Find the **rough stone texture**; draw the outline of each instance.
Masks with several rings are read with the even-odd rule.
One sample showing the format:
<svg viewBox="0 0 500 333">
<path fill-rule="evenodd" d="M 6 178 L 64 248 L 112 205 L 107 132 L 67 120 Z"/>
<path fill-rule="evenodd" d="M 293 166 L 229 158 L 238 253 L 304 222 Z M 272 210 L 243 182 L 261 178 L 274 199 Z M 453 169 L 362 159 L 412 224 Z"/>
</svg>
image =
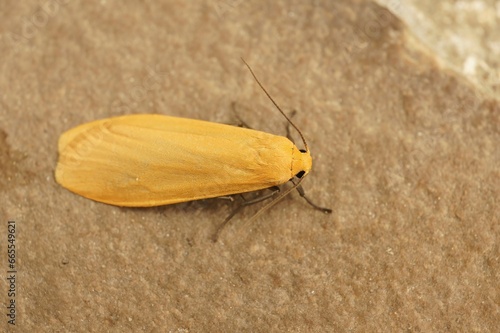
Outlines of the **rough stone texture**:
<svg viewBox="0 0 500 333">
<path fill-rule="evenodd" d="M 44 1 L 5 1 L 0 32 L 0 148 L 1 182 L 0 270 L 6 276 L 7 219 L 17 220 L 17 324 L 14 330 L 2 315 L 1 329 L 22 332 L 286 332 L 494 332 L 500 323 L 499 265 L 500 177 L 500 102 L 448 67 L 416 39 L 410 29 L 385 8 L 368 1 L 218 1 L 147 1 L 141 2 L 48 0 Z M 329 217 L 312 210 L 298 195 L 292 194 L 252 224 L 243 223 L 258 207 L 251 207 L 225 229 L 218 243 L 211 243 L 210 236 L 232 208 L 225 200 L 216 199 L 148 209 L 126 209 L 93 202 L 68 192 L 55 183 L 53 173 L 57 159 L 57 139 L 62 132 L 83 122 L 120 114 L 152 112 L 229 123 L 236 121 L 230 104 L 235 103 L 240 114 L 253 128 L 284 135 L 284 122 L 245 69 L 239 57 L 247 59 L 270 92 L 286 110 L 298 109 L 295 119 L 310 143 L 315 168 L 303 184 L 313 200 L 334 209 Z M 0 302 L 4 307 L 8 299 L 6 280 L 1 278 Z"/>
<path fill-rule="evenodd" d="M 477 89 L 492 96 L 500 96 L 500 0 L 468 0 L 446 1 L 420 0 L 376 0 L 389 9 L 406 23 L 414 36 L 427 46 L 442 64 L 462 74 L 475 84 Z"/>
</svg>

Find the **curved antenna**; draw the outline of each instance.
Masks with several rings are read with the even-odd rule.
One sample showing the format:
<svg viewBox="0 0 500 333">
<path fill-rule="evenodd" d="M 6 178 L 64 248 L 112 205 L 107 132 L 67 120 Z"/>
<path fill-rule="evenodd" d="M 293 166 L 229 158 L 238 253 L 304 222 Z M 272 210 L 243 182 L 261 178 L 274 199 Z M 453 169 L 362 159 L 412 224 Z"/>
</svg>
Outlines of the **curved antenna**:
<svg viewBox="0 0 500 333">
<path fill-rule="evenodd" d="M 303 135 L 299 129 L 282 110 L 274 100 L 263 86 L 247 62 L 242 58 L 241 59 L 248 68 L 254 78 L 258 84 L 267 96 L 279 111 L 287 120 L 296 130 L 299 134 L 304 144 L 305 150 L 309 151 L 307 143 Z"/>
</svg>

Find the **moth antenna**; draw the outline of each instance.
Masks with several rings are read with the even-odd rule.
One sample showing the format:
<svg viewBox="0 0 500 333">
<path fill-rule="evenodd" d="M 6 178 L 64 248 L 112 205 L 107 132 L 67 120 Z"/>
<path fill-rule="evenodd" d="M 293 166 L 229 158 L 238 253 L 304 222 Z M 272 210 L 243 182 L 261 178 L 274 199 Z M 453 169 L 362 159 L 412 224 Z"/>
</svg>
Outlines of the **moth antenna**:
<svg viewBox="0 0 500 333">
<path fill-rule="evenodd" d="M 242 58 L 241 58 L 244 63 L 247 67 L 257 83 L 271 101 L 279 111 L 286 119 L 296 130 L 299 134 L 304 144 L 305 150 L 309 151 L 307 143 L 302 133 L 299 129 L 283 111 L 270 95 L 261 83 L 257 77 L 248 63 Z"/>
</svg>

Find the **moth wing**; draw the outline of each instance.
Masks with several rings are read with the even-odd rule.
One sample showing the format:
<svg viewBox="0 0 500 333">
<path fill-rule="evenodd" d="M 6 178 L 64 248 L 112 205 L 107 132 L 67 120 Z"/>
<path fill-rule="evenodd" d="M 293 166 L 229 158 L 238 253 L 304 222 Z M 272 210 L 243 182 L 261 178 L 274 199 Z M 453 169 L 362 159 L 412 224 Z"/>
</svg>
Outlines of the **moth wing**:
<svg viewBox="0 0 500 333">
<path fill-rule="evenodd" d="M 248 129 L 203 121 L 157 115 L 131 115 L 96 121 L 76 127 L 63 134 L 59 142 L 59 160 L 56 170 L 56 180 L 64 187 L 87 198 L 115 205 L 141 207 L 162 205 L 253 191 L 284 183 L 292 177 L 290 166 L 292 162 L 291 155 L 294 145 L 286 138 Z"/>
</svg>

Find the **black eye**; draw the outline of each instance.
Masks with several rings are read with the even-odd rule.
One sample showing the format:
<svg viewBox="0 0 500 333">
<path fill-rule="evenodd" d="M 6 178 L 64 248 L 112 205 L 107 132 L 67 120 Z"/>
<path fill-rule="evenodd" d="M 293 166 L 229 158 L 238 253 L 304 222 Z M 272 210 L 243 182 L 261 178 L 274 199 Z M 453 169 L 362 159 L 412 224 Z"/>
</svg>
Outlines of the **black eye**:
<svg viewBox="0 0 500 333">
<path fill-rule="evenodd" d="M 295 176 L 298 178 L 302 178 L 304 176 L 305 172 L 306 171 L 302 171 L 298 172 Z"/>
<path fill-rule="evenodd" d="M 298 150 L 302 153 L 306 153 L 307 151 L 304 149 L 303 149 Z"/>
</svg>

